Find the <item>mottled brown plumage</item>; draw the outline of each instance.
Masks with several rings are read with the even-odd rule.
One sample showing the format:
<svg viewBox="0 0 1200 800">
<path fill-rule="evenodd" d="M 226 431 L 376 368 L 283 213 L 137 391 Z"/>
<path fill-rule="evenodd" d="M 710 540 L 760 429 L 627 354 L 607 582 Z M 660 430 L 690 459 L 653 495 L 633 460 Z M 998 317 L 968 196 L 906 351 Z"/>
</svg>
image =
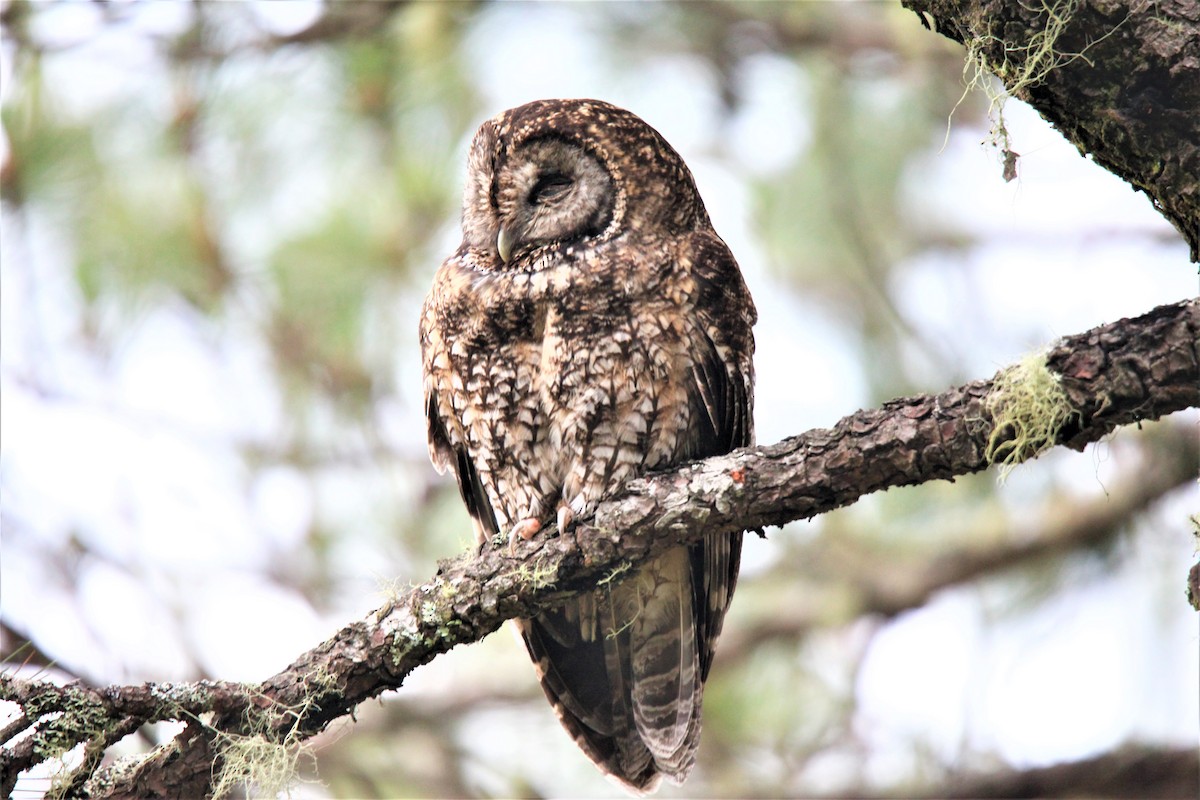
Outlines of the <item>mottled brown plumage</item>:
<svg viewBox="0 0 1200 800">
<path fill-rule="evenodd" d="M 688 168 L 658 133 L 628 111 L 595 100 L 545 100 L 512 109 L 483 124 L 471 147 L 463 214 L 463 244 L 439 269 L 422 312 L 420 328 L 430 452 L 438 471 L 453 470 L 481 541 L 514 542 L 567 527 L 634 476 L 752 443 L 754 307 L 731 252 L 713 230 Z M 737 577 L 742 533 L 732 532 L 669 552 L 624 580 L 535 618 L 516 621 L 545 691 L 563 724 L 592 761 L 634 791 L 651 791 L 662 775 L 681 783 L 694 763 L 700 728 L 702 688 Z"/>
</svg>

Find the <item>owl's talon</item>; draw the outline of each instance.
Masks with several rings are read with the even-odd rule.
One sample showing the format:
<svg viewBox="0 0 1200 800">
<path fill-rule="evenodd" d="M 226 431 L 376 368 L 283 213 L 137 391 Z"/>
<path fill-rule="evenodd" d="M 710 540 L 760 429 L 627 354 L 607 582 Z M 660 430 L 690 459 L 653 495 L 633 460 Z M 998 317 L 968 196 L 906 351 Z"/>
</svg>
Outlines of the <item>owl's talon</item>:
<svg viewBox="0 0 1200 800">
<path fill-rule="evenodd" d="M 528 541 L 540 530 L 542 526 L 540 520 L 533 518 L 526 518 L 518 522 L 511 530 L 509 536 L 509 551 L 510 555 L 515 555 L 515 550 L 518 539 Z"/>
<path fill-rule="evenodd" d="M 574 513 L 570 506 L 565 503 L 559 506 L 557 514 L 557 524 L 559 535 L 565 535 L 568 527 L 574 519 Z"/>
</svg>

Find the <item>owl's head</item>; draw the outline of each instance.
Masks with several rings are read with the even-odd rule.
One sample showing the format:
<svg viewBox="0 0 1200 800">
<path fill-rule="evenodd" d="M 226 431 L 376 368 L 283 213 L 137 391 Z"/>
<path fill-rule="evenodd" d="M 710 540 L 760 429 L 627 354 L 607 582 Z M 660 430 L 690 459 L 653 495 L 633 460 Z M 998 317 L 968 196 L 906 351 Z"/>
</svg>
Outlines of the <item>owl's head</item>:
<svg viewBox="0 0 1200 800">
<path fill-rule="evenodd" d="M 627 232 L 652 230 L 673 233 L 708 224 L 708 218 L 686 165 L 660 134 L 633 113 L 597 100 L 541 100 L 511 109 L 484 123 L 472 142 L 463 207 L 464 244 L 484 255 L 483 265 L 496 269 L 530 269 L 535 259 L 525 257 L 547 247 L 564 248 L 607 241 Z"/>
</svg>

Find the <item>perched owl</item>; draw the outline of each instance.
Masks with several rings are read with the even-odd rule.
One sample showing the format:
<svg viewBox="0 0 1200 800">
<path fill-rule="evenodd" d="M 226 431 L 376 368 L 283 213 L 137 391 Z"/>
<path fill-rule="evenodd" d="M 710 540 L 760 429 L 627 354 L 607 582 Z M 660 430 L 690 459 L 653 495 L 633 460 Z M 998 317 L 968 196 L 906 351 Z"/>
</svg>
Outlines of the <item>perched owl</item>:
<svg viewBox="0 0 1200 800">
<path fill-rule="evenodd" d="M 633 477 L 752 443 L 754 307 L 732 253 L 713 230 L 689 169 L 659 133 L 629 111 L 595 100 L 541 100 L 510 110 L 482 124 L 471 145 L 463 210 L 463 243 L 438 271 L 420 321 L 429 448 L 438 471 L 452 469 L 481 542 L 511 543 L 565 529 Z M 635 792 L 650 792 L 663 776 L 682 783 L 694 763 L 700 730 L 702 690 L 738 573 L 742 534 L 732 531 L 668 552 L 626 579 L 517 624 L 547 696 L 568 732 L 598 766 Z"/>
</svg>

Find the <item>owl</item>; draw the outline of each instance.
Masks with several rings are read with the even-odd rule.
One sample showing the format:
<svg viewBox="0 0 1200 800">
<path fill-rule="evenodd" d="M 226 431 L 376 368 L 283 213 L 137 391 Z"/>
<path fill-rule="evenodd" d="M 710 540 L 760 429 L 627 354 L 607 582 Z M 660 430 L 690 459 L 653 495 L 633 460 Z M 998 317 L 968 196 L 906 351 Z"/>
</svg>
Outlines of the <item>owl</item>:
<svg viewBox="0 0 1200 800">
<path fill-rule="evenodd" d="M 429 450 L 438 471 L 452 470 L 480 542 L 511 547 L 531 537 L 565 532 L 631 478 L 752 444 L 754 306 L 733 255 L 714 231 L 689 169 L 661 135 L 633 113 L 596 100 L 541 100 L 507 111 L 482 124 L 471 145 L 462 213 L 463 244 L 441 265 L 422 310 L 420 328 Z M 743 533 L 735 530 L 669 551 L 643 567 L 534 618 L 515 620 L 545 693 L 565 728 L 598 767 L 635 793 L 653 791 L 663 776 L 681 784 L 694 764 L 700 734 L 702 691 L 738 574 Z"/>
</svg>

